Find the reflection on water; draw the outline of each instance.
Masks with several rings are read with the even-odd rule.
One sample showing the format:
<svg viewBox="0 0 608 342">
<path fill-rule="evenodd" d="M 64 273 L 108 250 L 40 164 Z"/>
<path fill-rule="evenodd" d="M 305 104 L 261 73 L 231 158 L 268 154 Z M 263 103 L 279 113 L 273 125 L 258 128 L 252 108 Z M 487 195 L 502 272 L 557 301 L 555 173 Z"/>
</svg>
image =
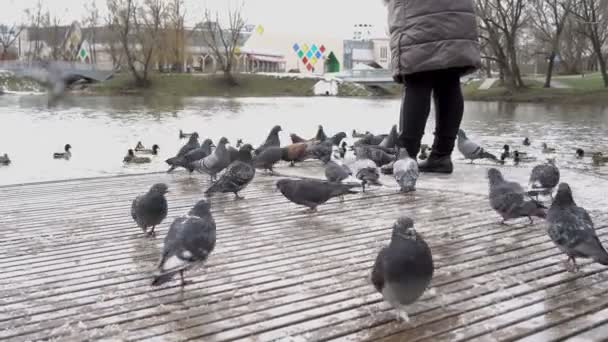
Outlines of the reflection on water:
<svg viewBox="0 0 608 342">
<path fill-rule="evenodd" d="M 328 98 L 241 98 L 237 99 L 158 97 L 99 97 L 69 96 L 58 106 L 48 109 L 45 96 L 20 96 L 6 95 L 0 97 L 0 153 L 8 153 L 14 163 L 9 167 L 0 167 L 0 184 L 5 184 L 165 170 L 164 160 L 171 156 L 183 142 L 178 139 L 178 130 L 197 131 L 204 137 L 210 137 L 215 140 L 225 135 L 234 143 L 238 137 L 256 145 L 262 142 L 268 131 L 275 123 L 283 126 L 282 143 L 288 143 L 288 133 L 295 132 L 305 137 L 313 136 L 318 124 L 323 124 L 329 135 L 338 131 L 367 130 L 380 133 L 387 131 L 397 121 L 400 104 L 397 100 Z M 608 152 L 608 109 L 597 107 L 501 103 L 467 103 L 464 126 L 473 138 L 487 145 L 497 153 L 504 143 L 519 145 L 525 135 L 531 138 L 533 146 L 524 150 L 542 157 L 539 153 L 541 141 L 558 148 L 558 163 L 574 162 L 574 150 L 579 147 L 589 150 Z M 160 155 L 147 165 L 123 166 L 122 160 L 128 148 L 133 147 L 140 139 L 148 148 L 155 143 L 161 146 Z M 60 152 L 67 142 L 73 146 L 73 157 L 70 161 L 52 159 L 53 152 Z M 427 134 L 424 139 L 430 144 L 432 134 Z M 433 131 L 432 121 L 427 128 L 428 133 Z M 584 163 L 590 164 L 589 157 Z"/>
</svg>

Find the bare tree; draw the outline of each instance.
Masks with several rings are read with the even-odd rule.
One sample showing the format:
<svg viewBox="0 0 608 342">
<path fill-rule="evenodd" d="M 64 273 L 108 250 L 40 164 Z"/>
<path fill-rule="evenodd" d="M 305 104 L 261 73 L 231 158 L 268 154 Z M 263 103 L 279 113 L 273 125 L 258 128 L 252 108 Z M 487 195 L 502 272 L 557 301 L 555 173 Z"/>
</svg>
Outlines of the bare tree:
<svg viewBox="0 0 608 342">
<path fill-rule="evenodd" d="M 29 41 L 27 55 L 29 61 L 34 60 L 40 60 L 44 43 L 42 37 L 41 28 L 44 26 L 48 19 L 48 13 L 44 12 L 41 0 L 39 0 L 33 9 L 26 9 L 25 12 L 28 19 L 28 39 Z"/>
<path fill-rule="evenodd" d="M 109 12 L 105 20 L 107 29 L 104 36 L 107 47 L 110 57 L 112 61 L 112 68 L 115 70 L 119 70 L 122 66 L 124 55 L 124 51 L 123 51 L 119 32 L 118 32 L 113 29 L 115 28 L 114 24 L 115 17 Z"/>
<path fill-rule="evenodd" d="M 585 35 L 590 41 L 593 53 L 597 59 L 605 87 L 608 87 L 608 78 L 606 60 L 603 52 L 603 48 L 608 39 L 608 0 L 577 0 L 573 7 L 573 13 L 578 23 L 581 33 Z"/>
<path fill-rule="evenodd" d="M 46 40 L 47 46 L 50 50 L 50 54 L 48 57 L 52 60 L 59 60 L 63 59 L 64 55 L 63 43 L 65 37 L 65 33 L 62 28 L 60 19 L 56 16 L 51 17 L 49 12 L 47 12 L 46 18 L 43 22 L 42 31 L 41 29 L 43 35 L 46 35 Z"/>
<path fill-rule="evenodd" d="M 10 49 L 19 37 L 24 28 L 23 26 L 14 24 L 12 26 L 0 25 L 0 46 L 2 49 L 0 56 L 0 60 L 4 60 L 8 55 Z"/>
<path fill-rule="evenodd" d="M 232 73 L 236 60 L 236 53 L 239 46 L 241 35 L 245 26 L 245 21 L 242 15 L 242 8 L 232 10 L 228 10 L 228 26 L 224 28 L 220 23 L 218 11 L 214 15 L 207 9 L 204 15 L 204 21 L 197 26 L 202 32 L 202 37 L 206 45 L 214 56 L 215 60 L 219 63 L 225 79 L 228 84 L 233 85 L 238 84 Z"/>
<path fill-rule="evenodd" d="M 572 7 L 572 0 L 532 0 L 531 21 L 532 25 L 536 32 L 536 36 L 544 46 L 548 46 L 548 58 L 549 62 L 544 87 L 551 88 L 551 81 L 556 57 L 558 56 L 561 39 L 566 23 Z"/>
<path fill-rule="evenodd" d="M 172 54 L 172 62 L 174 70 L 181 72 L 183 71 L 183 67 L 185 56 L 185 28 L 184 24 L 185 20 L 184 0 L 171 0 L 168 6 L 168 18 L 169 16 L 167 34 L 171 36 L 168 41 Z"/>
<path fill-rule="evenodd" d="M 476 0 L 477 10 L 480 21 L 480 27 L 482 34 L 482 40 L 486 40 L 490 46 L 494 55 L 493 58 L 500 66 L 501 70 L 504 74 L 507 86 L 511 88 L 519 88 L 524 87 L 524 85 L 518 63 L 517 52 L 517 40 L 518 34 L 525 24 L 527 19 L 527 7 L 528 1 L 524 0 Z"/>
<path fill-rule="evenodd" d="M 91 63 L 94 64 L 97 62 L 97 52 L 96 50 L 98 29 L 100 18 L 100 14 L 95 1 L 91 0 L 90 4 L 85 4 L 85 9 L 87 14 L 83 21 L 87 29 L 88 29 L 91 49 Z"/>
<path fill-rule="evenodd" d="M 108 0 L 108 9 L 111 15 L 110 24 L 110 29 L 118 34 L 126 60 L 128 66 L 138 86 L 146 86 L 149 82 L 149 74 L 153 56 L 158 44 L 158 40 L 162 27 L 163 16 L 165 15 L 165 9 L 164 2 L 160 0 L 144 0 L 143 5 L 139 5 L 135 0 Z"/>
<path fill-rule="evenodd" d="M 591 54 L 590 44 L 584 35 L 580 31 L 578 28 L 578 20 L 577 22 L 571 14 L 566 20 L 560 43 L 560 62 L 565 72 L 569 74 L 582 74 L 585 72 L 584 61 L 584 56 Z"/>
</svg>

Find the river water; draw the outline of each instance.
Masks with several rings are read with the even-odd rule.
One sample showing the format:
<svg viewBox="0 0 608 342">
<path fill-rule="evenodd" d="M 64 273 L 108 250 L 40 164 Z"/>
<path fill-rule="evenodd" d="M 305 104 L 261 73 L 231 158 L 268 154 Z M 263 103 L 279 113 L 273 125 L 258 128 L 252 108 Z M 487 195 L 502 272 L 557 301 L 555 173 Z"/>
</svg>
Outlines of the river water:
<svg viewBox="0 0 608 342">
<path fill-rule="evenodd" d="M 53 108 L 48 108 L 46 97 L 39 95 L 0 95 L 0 154 L 8 153 L 13 162 L 9 167 L 0 167 L 0 185 L 64 179 L 159 171 L 167 170 L 164 160 L 173 155 L 185 141 L 178 139 L 178 130 L 198 131 L 201 136 L 215 139 L 225 135 L 234 144 L 239 137 L 255 145 L 261 144 L 272 125 L 279 124 L 285 129 L 281 137 L 283 144 L 289 143 L 288 133 L 294 132 L 304 137 L 312 137 L 321 123 L 329 135 L 342 130 L 349 133 L 354 129 L 385 134 L 398 119 L 400 101 L 391 99 L 325 98 L 166 98 L 69 96 Z M 502 145 L 507 143 L 541 159 L 547 157 L 540 152 L 540 144 L 544 142 L 557 149 L 556 157 L 560 166 L 581 169 L 586 172 L 605 173 L 606 168 L 591 168 L 591 159 L 576 160 L 573 153 L 577 147 L 608 154 L 608 108 L 597 107 L 552 105 L 467 102 L 463 127 L 473 139 L 485 145 L 498 154 Z M 149 148 L 152 144 L 160 144 L 161 152 L 150 165 L 124 166 L 122 160 L 128 148 L 133 147 L 140 140 Z M 53 152 L 60 152 L 67 143 L 72 145 L 73 156 L 69 161 L 52 159 Z M 524 136 L 529 136 L 533 145 L 527 148 L 520 146 Z M 426 142 L 431 143 L 433 122 L 427 128 Z"/>
</svg>

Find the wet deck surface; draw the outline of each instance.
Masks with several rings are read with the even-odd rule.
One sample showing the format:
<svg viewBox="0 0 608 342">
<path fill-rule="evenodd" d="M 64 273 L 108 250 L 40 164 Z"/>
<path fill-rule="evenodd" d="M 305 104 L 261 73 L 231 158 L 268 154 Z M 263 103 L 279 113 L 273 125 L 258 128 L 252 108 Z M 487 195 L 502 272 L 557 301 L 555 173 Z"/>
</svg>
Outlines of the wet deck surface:
<svg viewBox="0 0 608 342">
<path fill-rule="evenodd" d="M 484 195 L 421 188 L 415 195 L 403 196 L 388 187 L 349 197 L 344 203 L 332 201 L 311 216 L 273 191 L 276 178 L 261 175 L 243 194 L 248 200 L 235 202 L 230 195 L 213 197 L 213 212 L 218 226 L 217 243 L 206 268 L 188 273 L 187 277 L 196 282 L 181 292 L 177 282 L 162 288 L 149 287 L 169 223 L 201 198 L 207 181 L 178 173 L 174 175 L 156 174 L 6 187 L 0 189 L 0 340 L 14 341 L 51 340 L 129 340 L 173 341 L 190 340 L 219 341 L 243 340 L 264 341 L 360 341 L 364 340 L 409 341 L 509 340 L 548 341 L 570 339 L 576 341 L 601 341 L 608 337 L 608 269 L 582 260 L 579 274 L 566 273 L 562 264 L 564 257 L 548 239 L 543 222 L 530 226 L 519 220 L 508 227 L 498 225 L 499 218 L 491 211 Z M 411 324 L 397 323 L 391 310 L 367 279 L 377 252 L 390 238 L 390 226 L 399 215 L 410 215 L 433 250 L 436 268 L 431 290 L 410 310 Z M 130 218 L 130 203 L 134 196 L 160 180 L 170 184 L 169 217 L 158 229 L 158 238 L 144 238 Z M 608 244 L 607 213 L 592 211 L 601 240 Z"/>
</svg>

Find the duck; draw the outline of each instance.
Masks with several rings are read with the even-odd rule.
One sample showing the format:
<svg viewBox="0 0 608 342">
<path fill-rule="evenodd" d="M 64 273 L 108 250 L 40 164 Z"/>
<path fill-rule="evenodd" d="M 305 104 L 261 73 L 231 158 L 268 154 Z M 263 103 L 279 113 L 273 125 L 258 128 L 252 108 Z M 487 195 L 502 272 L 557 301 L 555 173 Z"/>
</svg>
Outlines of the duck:
<svg viewBox="0 0 608 342">
<path fill-rule="evenodd" d="M 422 146 L 421 144 L 421 149 L 420 153 L 417 159 L 424 160 L 428 159 L 428 152 L 429 146 L 425 144 L 423 144 Z"/>
<path fill-rule="evenodd" d="M 519 151 L 515 150 L 513 154 L 514 165 L 517 166 L 521 161 L 521 159 Z"/>
<path fill-rule="evenodd" d="M 70 144 L 66 144 L 64 147 L 64 152 L 56 153 L 53 154 L 53 158 L 56 159 L 67 159 L 71 158 L 71 148 L 72 148 Z"/>
<path fill-rule="evenodd" d="M 551 153 L 555 153 L 556 151 L 556 149 L 554 148 L 549 148 L 547 144 L 543 142 L 542 145 L 542 153 L 547 154 Z"/>
<path fill-rule="evenodd" d="M 516 166 L 521 162 L 533 162 L 537 160 L 537 158 L 527 156 L 527 153 L 522 152 L 515 150 L 513 153 L 514 165 L 516 165 Z"/>
<path fill-rule="evenodd" d="M 142 143 L 141 141 L 138 141 L 137 145 L 136 143 L 135 151 L 137 151 L 144 150 L 145 148 L 145 147 Z"/>
<path fill-rule="evenodd" d="M 152 147 L 152 149 L 148 149 L 144 148 L 138 149 L 136 147 L 135 151 L 141 153 L 141 154 L 158 155 L 158 150 L 161 148 L 156 144 L 155 143 Z"/>
<path fill-rule="evenodd" d="M 503 161 L 508 158 L 511 158 L 510 146 L 507 144 L 506 143 L 503 147 L 503 151 L 501 155 L 501 161 Z M 520 155 L 521 157 L 521 152 Z"/>
<path fill-rule="evenodd" d="M 576 157 L 577 159 L 581 159 L 584 158 L 585 154 L 585 151 L 583 149 L 579 148 L 576 151 Z"/>
<path fill-rule="evenodd" d="M 188 138 L 194 134 L 192 133 L 184 133 L 180 128 L 179 133 L 179 139 L 183 139 Z"/>
<path fill-rule="evenodd" d="M 123 163 L 132 163 L 139 164 L 150 163 L 151 159 L 148 157 L 144 157 L 136 156 L 133 150 L 134 149 L 129 149 L 127 155 L 123 158 Z"/>
<path fill-rule="evenodd" d="M 531 144 L 531 143 L 528 137 L 525 137 L 523 143 L 524 146 L 530 146 Z"/>
<path fill-rule="evenodd" d="M 4 155 L 0 156 L 0 165 L 8 165 L 12 162 L 6 153 Z"/>
</svg>

